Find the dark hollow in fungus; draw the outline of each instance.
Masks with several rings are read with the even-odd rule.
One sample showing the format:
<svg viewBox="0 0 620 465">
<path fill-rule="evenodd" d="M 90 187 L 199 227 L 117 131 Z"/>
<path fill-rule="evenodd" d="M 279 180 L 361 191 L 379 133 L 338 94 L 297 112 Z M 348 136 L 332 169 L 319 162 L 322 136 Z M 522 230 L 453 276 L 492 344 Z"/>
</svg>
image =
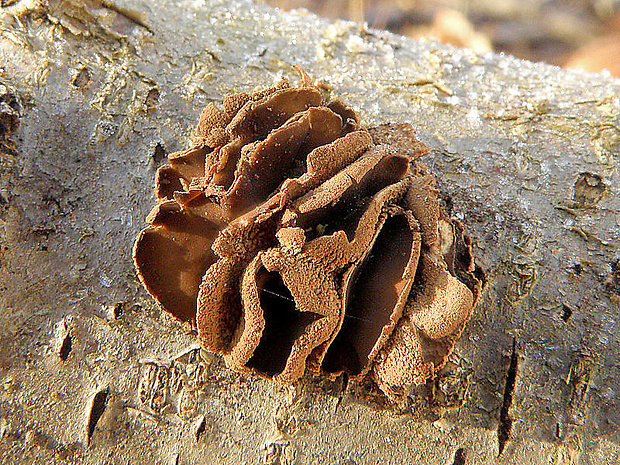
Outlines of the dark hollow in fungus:
<svg viewBox="0 0 620 465">
<path fill-rule="evenodd" d="M 402 307 L 405 300 L 401 298 L 403 292 L 409 293 L 410 282 L 405 278 L 411 257 L 412 251 L 416 252 L 414 258 L 417 262 L 417 251 L 414 245 L 415 237 L 411 230 L 405 217 L 401 215 L 388 218 L 363 263 L 353 271 L 348 293 L 345 298 L 343 326 L 327 352 L 325 362 L 325 371 L 336 372 L 346 371 L 349 377 L 359 375 L 364 371 L 370 360 L 373 348 L 381 336 L 382 330 L 387 326 L 393 325 L 399 318 L 402 311 L 398 304 L 400 299 Z"/>
<path fill-rule="evenodd" d="M 134 261 L 141 281 L 163 310 L 197 328 L 200 343 L 205 349 L 221 354 L 232 369 L 291 384 L 309 370 L 333 377 L 343 373 L 352 378 L 370 375 L 390 399 L 402 400 L 410 385 L 423 383 L 443 365 L 470 315 L 484 284 L 484 272 L 476 266 L 463 225 L 440 209 L 434 177 L 417 159 L 428 152 L 409 124 L 383 125 L 369 129 L 363 128 L 355 111 L 340 101 L 324 102 L 312 80 L 299 68 L 300 84 L 293 88 L 286 79 L 265 90 L 226 96 L 221 109 L 210 103 L 201 115 L 191 149 L 168 155 L 168 163 L 156 172 L 156 204 L 134 246 Z"/>
<path fill-rule="evenodd" d="M 269 376 L 273 376 L 283 371 L 295 341 L 300 337 L 306 327 L 321 316 L 311 312 L 300 312 L 296 310 L 295 302 L 292 295 L 277 272 L 267 272 L 263 267 L 258 271 L 261 276 L 257 276 L 260 304 L 265 322 L 260 341 L 247 365 L 258 372 Z"/>
</svg>

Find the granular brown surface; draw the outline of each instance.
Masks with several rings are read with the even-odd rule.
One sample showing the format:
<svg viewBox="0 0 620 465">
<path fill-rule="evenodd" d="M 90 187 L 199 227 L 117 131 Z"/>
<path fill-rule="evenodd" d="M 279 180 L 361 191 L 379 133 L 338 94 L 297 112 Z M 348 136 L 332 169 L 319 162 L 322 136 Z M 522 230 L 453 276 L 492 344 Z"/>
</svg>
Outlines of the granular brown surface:
<svg viewBox="0 0 620 465">
<path fill-rule="evenodd" d="M 207 350 L 222 354 L 230 368 L 292 384 L 308 370 L 334 377 L 346 372 L 349 377 L 372 376 L 382 391 L 392 399 L 402 399 L 409 385 L 423 383 L 444 363 L 478 299 L 484 277 L 471 256 L 470 241 L 459 221 L 447 217 L 440 207 L 433 175 L 417 159 L 428 151 L 409 124 L 385 125 L 368 130 L 362 127 L 356 112 L 340 101 L 324 102 L 309 76 L 299 68 L 300 84 L 293 88 L 286 79 L 265 90 L 225 97 L 222 111 L 210 103 L 202 113 L 191 149 L 168 156 L 170 163 L 157 170 L 157 204 L 146 220 L 150 225 L 139 234 L 133 255 L 140 279 L 164 311 L 197 327 L 200 344 Z"/>
</svg>

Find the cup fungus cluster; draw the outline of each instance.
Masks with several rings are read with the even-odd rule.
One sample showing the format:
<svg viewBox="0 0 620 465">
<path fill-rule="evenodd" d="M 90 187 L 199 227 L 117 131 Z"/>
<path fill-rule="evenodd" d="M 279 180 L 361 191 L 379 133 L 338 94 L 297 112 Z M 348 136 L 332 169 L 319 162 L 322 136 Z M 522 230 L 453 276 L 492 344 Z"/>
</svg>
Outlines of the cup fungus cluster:
<svg viewBox="0 0 620 465">
<path fill-rule="evenodd" d="M 403 399 L 410 385 L 424 383 L 445 361 L 471 313 L 484 280 L 471 255 L 471 242 L 459 220 L 448 218 L 440 207 L 434 176 L 416 159 L 428 151 L 408 124 L 362 128 L 357 113 L 338 100 L 326 103 L 306 73 L 299 69 L 300 84 L 293 88 L 285 78 L 274 87 L 248 94 L 226 95 L 222 110 L 210 103 L 201 114 L 192 149 L 169 155 L 169 163 L 158 170 L 156 177 L 157 204 L 147 218 L 148 226 L 139 233 L 134 249 L 134 261 L 141 281 L 163 310 L 197 328 L 199 342 L 207 350 L 222 354 L 229 368 L 292 384 L 308 370 L 334 377 L 344 372 L 353 378 L 370 374 L 390 399 Z"/>
</svg>

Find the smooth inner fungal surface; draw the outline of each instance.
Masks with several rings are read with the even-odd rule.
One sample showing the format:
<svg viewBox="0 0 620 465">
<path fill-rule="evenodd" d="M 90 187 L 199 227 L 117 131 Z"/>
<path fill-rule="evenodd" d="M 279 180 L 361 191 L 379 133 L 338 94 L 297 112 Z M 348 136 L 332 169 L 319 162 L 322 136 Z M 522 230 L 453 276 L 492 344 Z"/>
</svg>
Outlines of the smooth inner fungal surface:
<svg viewBox="0 0 620 465">
<path fill-rule="evenodd" d="M 148 217 L 152 225 L 141 232 L 135 246 L 134 252 L 136 267 L 142 280 L 164 310 L 183 321 L 192 321 L 196 313 L 196 302 L 201 280 L 208 267 L 215 262 L 215 255 L 210 248 L 221 227 L 215 222 L 209 221 L 187 210 L 183 210 L 173 201 L 167 201 L 157 205 Z"/>
<path fill-rule="evenodd" d="M 390 399 L 403 400 L 410 385 L 425 382 L 444 363 L 471 312 L 484 285 L 484 273 L 476 265 L 464 226 L 441 210 L 433 175 L 416 159 L 428 152 L 409 124 L 385 124 L 369 129 L 362 127 L 357 112 L 339 100 L 326 103 L 308 75 L 299 68 L 300 84 L 293 88 L 286 79 L 264 90 L 225 96 L 221 109 L 211 102 L 202 112 L 191 149 L 168 156 L 168 162 L 156 173 L 156 205 L 147 218 L 148 226 L 139 234 L 134 247 L 134 262 L 141 281 L 163 310 L 197 328 L 200 344 L 207 350 L 222 354 L 230 368 L 290 384 L 310 370 L 334 377 L 345 371 L 352 378 L 370 375 Z"/>
<path fill-rule="evenodd" d="M 335 372 L 345 371 L 352 376 L 359 375 L 366 367 L 370 359 L 371 352 L 385 327 L 398 320 L 402 311 L 398 304 L 402 291 L 408 291 L 408 271 L 412 250 L 416 251 L 414 245 L 415 238 L 405 217 L 399 214 L 386 220 L 369 252 L 360 266 L 353 271 L 344 305 L 344 320 L 341 330 L 326 354 L 325 365 L 326 371 Z"/>
</svg>

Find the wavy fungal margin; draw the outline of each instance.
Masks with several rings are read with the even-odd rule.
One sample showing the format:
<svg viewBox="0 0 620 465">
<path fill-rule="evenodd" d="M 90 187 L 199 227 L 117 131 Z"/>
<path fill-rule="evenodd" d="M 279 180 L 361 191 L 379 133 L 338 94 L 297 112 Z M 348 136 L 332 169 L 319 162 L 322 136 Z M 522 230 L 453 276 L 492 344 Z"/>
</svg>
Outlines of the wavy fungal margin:
<svg viewBox="0 0 620 465">
<path fill-rule="evenodd" d="M 226 96 L 221 109 L 211 103 L 202 111 L 191 149 L 170 155 L 156 175 L 156 203 L 136 241 L 133 256 L 140 281 L 165 312 L 196 327 L 201 345 L 207 350 L 222 354 L 231 369 L 291 384 L 309 371 L 333 377 L 345 372 L 350 377 L 371 376 L 389 398 L 402 401 L 410 385 L 424 383 L 445 362 L 474 307 L 484 284 L 484 274 L 472 258 L 471 242 L 462 224 L 441 209 L 433 176 L 418 158 L 428 152 L 409 124 L 391 124 L 365 129 L 355 111 L 339 100 L 325 102 L 309 76 L 299 66 L 300 84 L 293 88 L 287 79 L 261 91 Z"/>
</svg>

